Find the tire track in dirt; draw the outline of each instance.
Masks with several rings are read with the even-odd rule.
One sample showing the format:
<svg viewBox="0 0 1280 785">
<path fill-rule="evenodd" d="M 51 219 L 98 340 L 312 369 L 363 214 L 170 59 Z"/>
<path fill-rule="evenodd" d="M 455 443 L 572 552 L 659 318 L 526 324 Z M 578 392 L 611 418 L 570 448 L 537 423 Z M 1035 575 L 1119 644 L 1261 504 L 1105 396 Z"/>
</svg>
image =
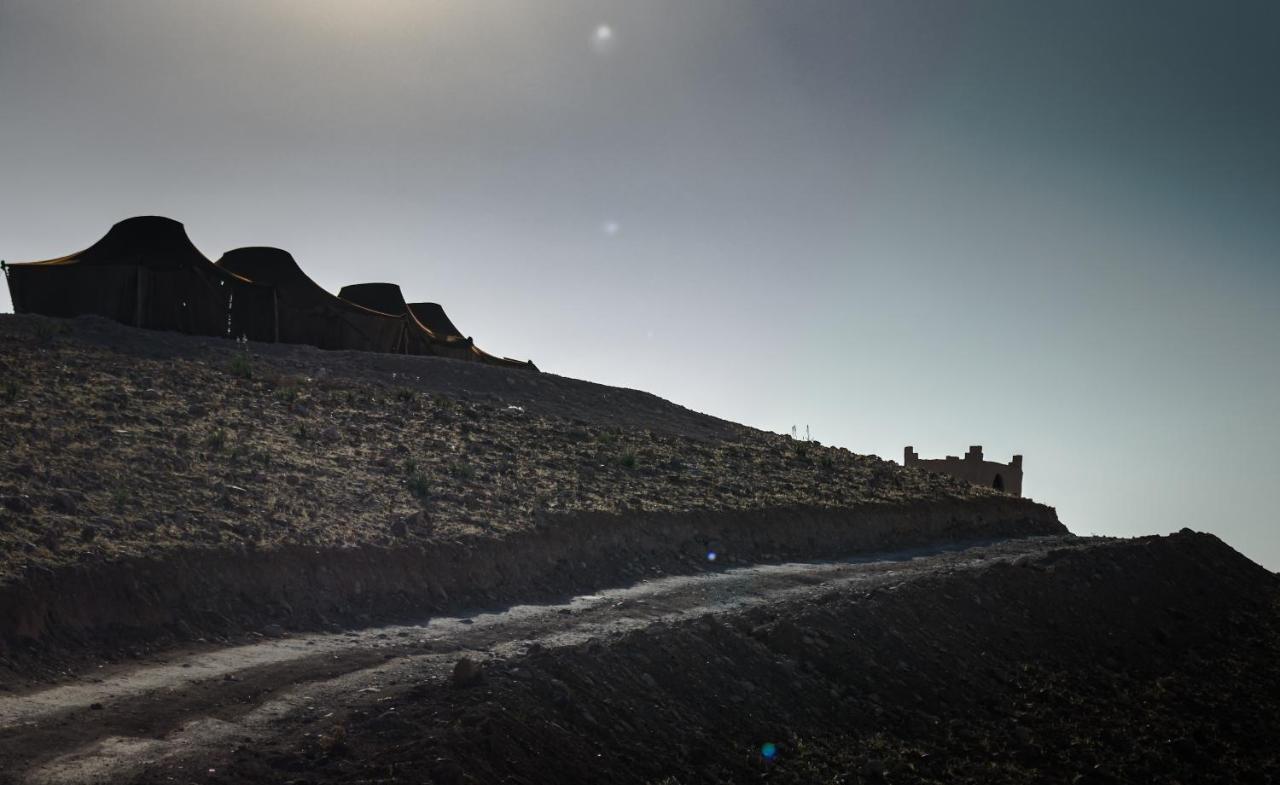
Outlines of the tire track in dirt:
<svg viewBox="0 0 1280 785">
<path fill-rule="evenodd" d="M 323 718 L 336 706 L 354 698 L 377 701 L 376 694 L 398 684 L 444 684 L 462 652 L 474 659 L 514 657 L 534 645 L 552 648 L 706 614 L 721 614 L 852 584 L 891 586 L 927 575 L 982 568 L 996 561 L 1031 558 L 1055 548 L 1086 546 L 1090 541 L 1072 537 L 1044 537 L 863 556 L 845 561 L 758 565 L 691 576 L 674 576 L 582 596 L 560 605 L 518 605 L 463 617 L 431 619 L 421 624 L 370 628 L 334 634 L 300 636 L 173 657 L 169 662 L 105 673 L 100 681 L 71 683 L 0 700 L 0 768 L 17 782 L 64 783 L 123 779 L 151 767 L 186 769 L 194 759 L 204 767 L 240 739 L 261 740 L 290 719 Z"/>
</svg>

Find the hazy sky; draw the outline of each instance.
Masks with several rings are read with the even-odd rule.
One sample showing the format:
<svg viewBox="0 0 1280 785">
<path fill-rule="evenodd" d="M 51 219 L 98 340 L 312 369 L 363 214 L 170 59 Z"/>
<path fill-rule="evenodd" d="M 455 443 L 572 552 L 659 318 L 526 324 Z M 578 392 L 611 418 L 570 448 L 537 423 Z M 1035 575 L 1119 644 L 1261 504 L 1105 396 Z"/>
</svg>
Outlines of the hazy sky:
<svg viewBox="0 0 1280 785">
<path fill-rule="evenodd" d="M 1198 3 L 725 0 L 480 0 L 232 2 L 0 0 L 0 256 L 11 261 L 55 257 L 87 246 L 123 217 L 155 213 L 179 219 L 208 257 L 240 245 L 280 245 L 328 289 L 363 280 L 397 280 L 411 299 L 435 299 L 487 350 L 533 360 L 551 372 L 648 390 L 696 409 L 779 432 L 809 425 L 815 439 L 899 460 L 907 443 L 926 457 L 960 454 L 972 443 L 999 459 L 1025 454 L 1025 493 L 1050 504 L 1076 533 L 1165 533 L 1184 526 L 1211 531 L 1272 569 L 1280 569 L 1280 2 Z"/>
</svg>

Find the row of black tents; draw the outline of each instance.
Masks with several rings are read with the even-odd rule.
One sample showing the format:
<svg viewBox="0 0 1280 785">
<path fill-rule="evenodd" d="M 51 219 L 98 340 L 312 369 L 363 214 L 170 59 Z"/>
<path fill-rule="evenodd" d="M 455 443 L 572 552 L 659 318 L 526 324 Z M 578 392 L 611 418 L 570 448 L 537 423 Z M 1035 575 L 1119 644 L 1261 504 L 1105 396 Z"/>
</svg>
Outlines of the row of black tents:
<svg viewBox="0 0 1280 785">
<path fill-rule="evenodd" d="M 191 243 L 182 224 L 164 217 L 146 216 L 122 220 L 89 249 L 56 259 L 4 265 L 15 313 L 32 313 L 61 318 L 94 314 L 136 327 L 255 341 L 304 344 L 326 349 L 441 356 L 501 366 L 537 370 L 533 363 L 489 355 L 464 337 L 437 303 L 406 303 L 398 284 L 368 283 L 345 286 L 336 297 L 307 277 L 287 251 L 266 247 L 246 247 L 227 252 L 215 264 Z"/>
</svg>

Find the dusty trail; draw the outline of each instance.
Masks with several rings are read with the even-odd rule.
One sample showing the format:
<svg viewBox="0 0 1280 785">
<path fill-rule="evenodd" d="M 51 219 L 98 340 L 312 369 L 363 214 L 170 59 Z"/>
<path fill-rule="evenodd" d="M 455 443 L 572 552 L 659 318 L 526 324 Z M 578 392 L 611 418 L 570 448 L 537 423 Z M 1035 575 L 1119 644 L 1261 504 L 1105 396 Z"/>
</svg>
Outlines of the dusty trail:
<svg viewBox="0 0 1280 785">
<path fill-rule="evenodd" d="M 551 648 L 705 614 L 720 614 L 852 584 L 874 587 L 892 586 L 924 576 L 981 568 L 997 561 L 1037 556 L 1056 548 L 1085 546 L 1091 541 L 1072 537 L 1042 537 L 865 556 L 836 562 L 759 565 L 691 576 L 668 577 L 579 597 L 560 605 L 521 605 L 454 618 L 434 618 L 420 624 L 372 628 L 336 634 L 302 635 L 213 651 L 177 654 L 164 663 L 106 671 L 94 680 L 74 682 L 0 700 L 0 782 L 67 783 L 121 780 L 158 766 L 190 777 L 199 767 L 214 768 L 235 744 L 267 738 L 290 724 L 324 718 L 338 708 L 356 702 L 386 702 L 386 711 L 394 711 L 395 685 L 443 686 L 460 655 L 482 659 L 515 657 L 534 645 Z"/>
</svg>

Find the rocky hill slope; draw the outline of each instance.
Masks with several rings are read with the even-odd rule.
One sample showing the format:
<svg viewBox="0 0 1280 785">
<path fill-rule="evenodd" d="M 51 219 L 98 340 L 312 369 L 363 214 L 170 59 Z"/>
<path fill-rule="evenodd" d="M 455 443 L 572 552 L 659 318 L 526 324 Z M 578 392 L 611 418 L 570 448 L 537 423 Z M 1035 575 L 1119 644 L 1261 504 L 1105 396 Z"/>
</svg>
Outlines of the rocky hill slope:
<svg viewBox="0 0 1280 785">
<path fill-rule="evenodd" d="M 102 321 L 0 317 L 0 783 L 221 782 L 629 783 L 667 785 L 764 780 L 781 783 L 1278 782 L 1274 737 L 1280 732 L 1280 580 L 1209 535 L 1191 532 L 1127 541 L 1073 538 L 1048 507 L 849 452 L 768 434 L 689 411 L 653 396 L 559 377 L 441 360 L 253 345 L 131 330 Z"/>
<path fill-rule="evenodd" d="M 9 316 L 0 318 L 0 399 L 0 652 L 12 663 L 59 643 L 71 646 L 221 635 L 270 623 L 305 629 L 394 613 L 573 591 L 653 573 L 792 556 L 826 556 L 933 541 L 1064 532 L 1051 508 L 869 457 L 766 433 L 693 412 L 650 395 L 553 376 L 432 358 L 317 351 L 308 347 L 248 344 L 135 330 L 97 319 L 58 320 Z"/>
</svg>

